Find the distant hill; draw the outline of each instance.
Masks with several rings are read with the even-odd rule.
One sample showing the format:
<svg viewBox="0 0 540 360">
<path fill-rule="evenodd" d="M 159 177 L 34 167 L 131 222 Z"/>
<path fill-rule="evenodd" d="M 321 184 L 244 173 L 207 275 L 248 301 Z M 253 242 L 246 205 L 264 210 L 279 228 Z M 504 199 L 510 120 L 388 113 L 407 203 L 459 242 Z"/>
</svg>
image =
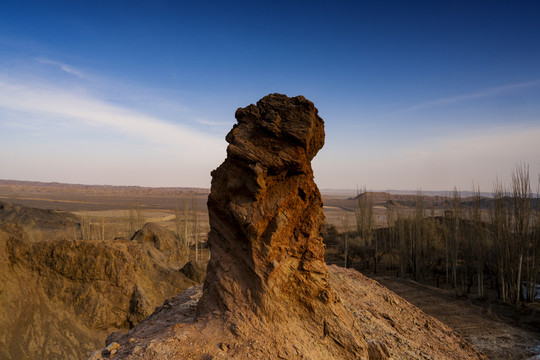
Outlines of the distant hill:
<svg viewBox="0 0 540 360">
<path fill-rule="evenodd" d="M 209 189 L 202 188 L 164 187 L 157 188 L 151 187 L 127 186 L 93 185 L 71 184 L 8 180 L 0 180 L 0 200 L 29 207 L 47 209 L 51 209 L 74 212 L 90 210 L 130 209 L 137 204 L 146 209 L 169 209 L 173 210 L 179 207 L 183 207 L 185 200 L 189 201 L 190 205 L 195 201 L 199 210 L 205 210 Z"/>
<path fill-rule="evenodd" d="M 358 206 L 358 200 L 363 197 L 368 197 L 373 206 L 377 206 L 392 207 L 397 206 L 411 209 L 415 207 L 417 200 L 417 194 L 396 194 L 385 192 L 364 192 L 355 196 L 347 197 L 336 197 L 323 195 L 324 206 L 339 208 L 345 211 L 354 211 Z M 422 192 L 423 204 L 425 209 L 445 210 L 452 208 L 452 197 L 437 195 L 427 195 Z M 481 196 L 481 209 L 486 210 L 493 206 L 493 198 Z M 473 206 L 473 198 L 461 196 L 461 206 L 465 208 Z M 540 206 L 540 199 L 534 198 L 530 202 L 533 208 Z M 511 207 L 513 199 L 508 196 L 504 198 L 507 207 Z"/>
<path fill-rule="evenodd" d="M 136 194 L 147 195 L 182 195 L 188 192 L 197 193 L 208 193 L 209 189 L 204 188 L 184 187 L 153 187 L 131 186 L 99 185 L 72 184 L 53 182 L 24 181 L 12 180 L 4 180 L 0 179 L 0 187 L 9 187 L 15 190 L 36 190 L 40 189 L 50 191 L 59 191 L 73 193 L 81 193 L 123 194 L 132 195 Z"/>
<path fill-rule="evenodd" d="M 72 226 L 79 222 L 78 217 L 70 213 L 57 211 L 48 209 L 37 209 L 0 201 L 0 224 L 12 222 L 27 226 L 36 227 L 43 229 L 59 228 L 68 226 Z"/>
</svg>

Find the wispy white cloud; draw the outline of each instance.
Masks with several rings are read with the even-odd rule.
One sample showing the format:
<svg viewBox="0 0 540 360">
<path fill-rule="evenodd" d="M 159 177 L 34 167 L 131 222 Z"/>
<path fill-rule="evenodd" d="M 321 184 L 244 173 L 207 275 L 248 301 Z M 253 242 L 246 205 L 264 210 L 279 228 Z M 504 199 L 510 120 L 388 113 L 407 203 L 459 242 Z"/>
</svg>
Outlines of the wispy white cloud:
<svg viewBox="0 0 540 360">
<path fill-rule="evenodd" d="M 478 91 L 455 96 L 437 99 L 424 102 L 414 105 L 404 109 L 393 112 L 390 115 L 405 113 L 428 108 L 470 100 L 493 97 L 512 92 L 517 90 L 537 87 L 540 86 L 540 80 L 535 80 L 533 81 L 516 83 L 483 89 Z"/>
<path fill-rule="evenodd" d="M 197 119 L 196 121 L 200 124 L 205 125 L 219 127 L 228 127 L 232 126 L 233 122 L 227 121 L 211 121 L 203 119 Z"/>
<path fill-rule="evenodd" d="M 76 86 L 64 89 L 42 80 L 31 81 L 0 74 L 0 142 L 6 143 L 11 140 L 4 134 L 16 132 L 28 144 L 12 143 L 19 149 L 10 156 L 3 154 L 3 173 L 9 177 L 9 163 L 13 170 L 14 178 L 20 173 L 39 179 L 46 175 L 54 179 L 53 170 L 41 169 L 42 173 L 37 173 L 39 168 L 32 161 L 39 158 L 43 162 L 55 165 L 55 174 L 62 174 L 73 168 L 78 161 L 73 154 L 77 153 L 87 161 L 85 168 L 100 169 L 103 164 L 116 163 L 112 160 L 118 156 L 118 166 L 110 165 L 111 171 L 107 174 L 99 173 L 102 177 L 99 183 L 118 183 L 120 178 L 126 183 L 137 184 L 143 180 L 148 185 L 171 184 L 197 186 L 207 186 L 210 171 L 224 159 L 226 144 L 222 136 L 218 137 L 175 123 L 108 102 Z M 54 134 L 47 146 L 37 154 L 35 147 L 28 135 L 38 132 L 51 133 L 52 128 Z M 83 149 L 72 148 L 76 136 L 85 137 Z M 111 149 L 105 160 L 102 156 L 93 158 L 91 150 L 104 152 L 100 149 Z M 149 169 L 159 169 L 154 173 L 140 173 L 140 166 Z M 125 144 L 120 154 L 113 153 L 118 147 L 117 143 Z M 125 174 L 137 174 L 131 182 Z M 88 177 L 72 181 L 84 182 L 91 181 Z M 46 148 L 54 148 L 50 154 L 46 154 Z M 47 137 L 40 137 L 40 143 L 47 141 Z M 134 159 L 129 160 L 129 152 L 133 153 Z M 25 122 L 18 126 L 12 124 L 20 121 Z M 86 175 L 97 177 L 95 172 Z M 89 131 L 95 139 L 88 136 Z"/>
<path fill-rule="evenodd" d="M 83 125 L 101 127 L 121 133 L 140 136 L 158 143 L 164 143 L 177 145 L 182 144 L 187 148 L 191 147 L 208 146 L 215 149 L 213 136 L 198 132 L 185 126 L 168 122 L 115 105 L 110 104 L 104 101 L 93 97 L 83 92 L 69 91 L 39 84 L 18 84 L 7 81 L 0 77 L 0 108 L 34 114 L 45 114 L 77 122 Z"/>
<path fill-rule="evenodd" d="M 61 62 L 48 59 L 40 57 L 39 57 L 34 60 L 42 64 L 52 65 L 57 67 L 66 73 L 77 77 L 81 79 L 88 79 L 88 75 L 72 66 Z"/>
</svg>

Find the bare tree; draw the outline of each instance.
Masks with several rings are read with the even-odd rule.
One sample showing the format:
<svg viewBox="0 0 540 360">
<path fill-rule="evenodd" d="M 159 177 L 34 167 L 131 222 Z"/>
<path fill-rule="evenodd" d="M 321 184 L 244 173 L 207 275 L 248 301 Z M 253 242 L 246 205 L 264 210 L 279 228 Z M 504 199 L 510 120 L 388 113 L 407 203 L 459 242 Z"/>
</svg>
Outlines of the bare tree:
<svg viewBox="0 0 540 360">
<path fill-rule="evenodd" d="M 531 213 L 531 195 L 529 172 L 529 166 L 524 164 L 518 164 L 512 175 L 513 203 L 513 233 L 515 237 L 515 243 L 517 251 L 518 263 L 517 267 L 516 290 L 517 291 L 515 301 L 516 305 L 519 304 L 522 278 L 522 272 L 524 256 L 528 255 L 529 249 L 528 242 Z"/>
<path fill-rule="evenodd" d="M 405 277 L 407 267 L 409 258 L 408 253 L 408 237 L 410 225 L 410 222 L 407 220 L 403 209 L 398 207 L 396 213 L 396 236 L 398 240 L 397 242 L 400 266 L 400 273 L 402 277 Z"/>
<path fill-rule="evenodd" d="M 362 193 L 357 195 L 357 207 L 355 212 L 356 216 L 357 228 L 359 244 L 365 251 L 372 245 L 373 239 L 373 209 L 372 198 L 368 194 L 364 186 Z M 375 252 L 377 252 L 377 245 L 375 245 Z M 376 271 L 376 263 L 375 265 L 375 273 Z M 365 254 L 366 257 L 370 255 Z"/>
<path fill-rule="evenodd" d="M 457 288 L 457 266 L 459 254 L 460 242 L 460 224 L 462 213 L 461 203 L 462 203 L 460 192 L 454 187 L 452 198 L 452 207 L 447 214 L 447 233 L 452 274 L 452 288 Z"/>
<path fill-rule="evenodd" d="M 536 286 L 538 280 L 538 276 L 540 272 L 540 268 L 538 259 L 538 253 L 540 245 L 540 177 L 539 173 L 537 188 L 535 204 L 534 211 L 534 221 L 531 239 L 530 269 L 527 281 L 529 285 L 527 288 L 528 292 L 527 297 L 529 301 L 536 301 Z"/>
<path fill-rule="evenodd" d="M 178 202 L 176 203 L 175 212 L 175 220 L 174 218 L 175 232 L 176 236 L 180 241 L 183 245 L 184 242 L 182 228 L 182 216 Z"/>
<path fill-rule="evenodd" d="M 509 231 L 510 217 L 505 202 L 506 194 L 501 183 L 496 178 L 494 185 L 493 197 L 494 199 L 493 206 L 490 210 L 491 236 L 492 236 L 497 259 L 499 297 L 504 302 L 508 302 L 508 288 L 510 284 L 507 280 L 512 268 L 509 263 L 511 259 L 510 254 L 510 235 Z"/>
<path fill-rule="evenodd" d="M 390 245 L 389 243 L 390 262 L 391 260 L 390 268 L 393 268 L 394 262 L 395 250 L 399 248 L 398 246 L 397 217 L 397 213 L 396 207 L 391 202 L 389 193 L 386 194 L 387 202 L 386 200 L 387 221 L 388 233 Z"/>
<path fill-rule="evenodd" d="M 198 216 L 196 203 L 196 199 L 192 198 L 193 223 L 193 237 L 195 245 L 195 259 L 197 262 L 199 255 L 199 229 Z"/>
<path fill-rule="evenodd" d="M 100 217 L 99 218 L 99 223 L 98 236 L 99 240 L 104 241 L 105 241 L 106 238 L 105 233 L 105 220 L 103 216 L 102 216 Z"/>
<path fill-rule="evenodd" d="M 343 211 L 341 218 L 343 233 L 344 234 L 343 239 L 344 264 L 344 268 L 349 268 L 352 264 L 351 258 L 349 253 L 348 224 L 348 215 L 346 211 Z"/>
<path fill-rule="evenodd" d="M 80 217 L 81 223 L 80 221 L 81 239 L 84 240 L 92 240 L 91 225 L 91 219 L 88 211 L 86 210 L 81 213 Z"/>
<path fill-rule="evenodd" d="M 416 282 L 418 279 L 419 267 L 419 263 L 424 241 L 424 216 L 425 218 L 424 209 L 424 199 L 421 191 L 419 189 L 417 192 L 415 205 L 414 218 L 414 235 L 411 239 L 411 257 L 413 268 L 413 276 Z"/>
<path fill-rule="evenodd" d="M 531 189 L 529 175 L 529 165 L 518 164 L 512 174 L 512 184 L 514 208 L 513 230 L 517 252 L 518 265 L 517 265 L 516 288 L 516 297 L 515 301 L 518 306 L 520 298 L 523 263 L 523 257 L 528 255 L 528 242 L 531 213 Z"/>
<path fill-rule="evenodd" d="M 477 292 L 478 298 L 484 298 L 484 287 L 483 282 L 484 274 L 483 270 L 484 264 L 484 229 L 481 210 L 482 205 L 481 201 L 482 201 L 479 185 L 473 183 L 473 196 L 472 205 L 469 210 L 468 215 L 471 229 L 468 237 L 471 261 L 475 263 L 471 265 L 476 266 L 477 284 Z"/>
<path fill-rule="evenodd" d="M 185 246 L 187 250 L 187 258 L 189 259 L 190 248 L 189 237 L 189 205 L 188 200 L 186 197 L 184 200 L 184 236 Z"/>
</svg>

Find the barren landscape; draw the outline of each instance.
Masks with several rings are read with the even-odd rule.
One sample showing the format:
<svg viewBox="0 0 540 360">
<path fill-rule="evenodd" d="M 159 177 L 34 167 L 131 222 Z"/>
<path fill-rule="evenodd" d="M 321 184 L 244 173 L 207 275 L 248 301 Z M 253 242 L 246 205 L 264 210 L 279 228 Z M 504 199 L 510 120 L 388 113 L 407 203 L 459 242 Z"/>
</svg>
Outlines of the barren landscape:
<svg viewBox="0 0 540 360">
<path fill-rule="evenodd" d="M 180 0 L 50 1 L 0 1 L 0 360 L 280 360 L 540 360 L 540 20 L 540 1 L 295 1 L 184 1 Z"/>
<path fill-rule="evenodd" d="M 369 270 L 366 275 L 371 277 L 423 311 L 449 326 L 491 359 L 525 359 L 540 353 L 540 317 L 537 303 L 528 310 L 517 311 L 513 307 L 492 302 L 485 302 L 459 297 L 453 290 L 436 288 L 432 279 L 422 284 L 409 279 L 395 278 L 395 271 L 387 271 L 382 275 L 375 275 Z M 61 184 L 29 183 L 14 181 L 0 181 L 0 197 L 5 202 L 64 212 L 78 214 L 89 212 L 96 218 L 104 217 L 109 224 L 127 222 L 130 208 L 139 202 L 145 216 L 172 230 L 175 222 L 169 218 L 175 217 L 176 204 L 193 197 L 193 189 L 127 189 L 98 186 L 81 186 L 79 191 L 67 190 L 74 185 Z M 356 227 L 353 201 L 346 199 L 355 197 L 354 192 L 344 196 L 326 195 L 323 190 L 323 200 L 330 205 L 324 207 L 328 223 L 341 228 L 344 209 L 350 213 L 350 228 Z M 104 330 L 91 330 L 86 334 L 70 330 L 78 339 L 87 338 L 89 345 L 73 353 L 76 358 L 85 359 L 94 349 L 102 346 L 107 336 L 116 329 L 111 328 Z M 40 344 L 39 354 L 47 354 L 50 359 L 63 358 L 63 354 L 68 354 L 74 338 L 63 335 L 59 341 Z M 4 342 L 3 358 L 16 359 L 26 353 L 29 359 L 34 357 L 25 341 L 36 341 L 32 338 L 17 337 L 18 344 L 8 345 Z M 209 189 L 199 189 L 196 197 L 201 208 L 201 229 L 202 242 L 209 228 L 205 203 Z M 31 226 L 25 225 L 25 232 L 36 237 L 53 239 L 56 235 L 47 237 L 46 232 L 61 233 L 65 230 L 63 226 L 55 227 Z M 42 327 L 47 316 L 54 318 L 54 312 L 59 311 L 52 307 L 37 323 L 17 326 Z M 330 246 L 326 261 L 343 266 L 343 259 L 335 257 Z M 49 346 L 62 350 L 56 355 L 46 352 Z M 3 302 L 16 300 L 9 300 L 5 291 L 1 297 Z M 204 247 L 203 259 L 208 259 L 208 250 Z M 44 214 L 32 212 L 35 220 Z M 48 337 L 53 338 L 56 332 L 48 330 Z M 69 319 L 70 327 L 74 327 L 77 321 Z M 160 197 L 153 195 L 151 191 L 161 191 Z M 536 326 L 526 325 L 534 320 L 538 322 Z M 4 315 L 3 325 L 11 321 Z M 152 306 L 160 306 L 163 302 L 157 302 Z M 34 296 L 26 293 L 25 297 Z"/>
<path fill-rule="evenodd" d="M 473 258 L 462 255 L 453 266 L 447 254 L 445 274 L 440 252 L 441 236 L 459 226 L 463 238 L 483 229 L 489 210 L 499 203 L 490 198 L 435 195 L 361 192 L 348 194 L 319 193 L 312 176 L 310 161 L 324 142 L 324 130 L 303 130 L 306 125 L 316 129 L 321 121 L 311 103 L 301 97 L 290 99 L 276 93 L 236 113 L 240 124 L 227 137 L 232 147 L 226 162 L 213 173 L 212 189 L 121 187 L 0 180 L 0 226 L 2 279 L 0 284 L 1 358 L 86 359 L 113 358 L 295 358 L 444 359 L 526 359 L 540 354 L 540 321 L 538 303 L 519 298 L 501 298 L 486 261 L 485 273 L 472 271 Z M 279 127 L 298 139 L 293 142 L 281 137 Z M 457 251 L 465 255 L 467 242 L 461 239 Z M 272 108 L 289 116 L 284 125 Z M 260 127 L 274 134 L 262 139 Z M 401 243 L 411 247 L 412 251 L 400 252 Z M 266 151 L 283 147 L 279 155 Z M 515 200 L 500 197 L 501 205 Z M 529 199 L 533 209 L 537 209 L 536 199 Z M 486 241 L 481 249 L 488 251 L 490 245 Z M 477 218 L 460 218 L 462 213 Z"/>
<path fill-rule="evenodd" d="M 432 279 L 423 284 L 409 279 L 395 278 L 395 271 L 386 271 L 384 275 L 374 275 L 369 271 L 365 273 L 408 301 L 452 328 L 479 350 L 487 354 L 490 359 L 524 359 L 540 353 L 540 320 L 538 305 L 528 305 L 528 309 L 516 310 L 510 306 L 492 302 L 482 302 L 457 296 L 454 290 L 436 288 Z M 201 229 L 201 240 L 204 244 L 209 225 L 205 203 L 209 189 L 195 189 L 127 189 L 98 186 L 83 186 L 77 191 L 69 190 L 70 185 L 0 181 L 0 196 L 3 202 L 31 206 L 41 209 L 50 209 L 65 215 L 87 213 L 96 219 L 104 218 L 109 227 L 125 227 L 130 209 L 138 202 L 145 216 L 171 230 L 175 228 L 174 221 L 177 203 L 183 204 L 185 199 L 196 198 L 200 207 Z M 354 192 L 342 198 L 323 193 L 323 200 L 330 205 L 324 207 L 328 223 L 341 228 L 344 210 L 349 212 L 350 228 L 356 227 L 353 201 L 346 199 L 354 197 Z M 76 358 L 85 359 L 93 349 L 101 346 L 110 333 L 117 330 L 113 327 L 103 330 L 69 330 L 72 334 L 80 339 L 87 338 L 89 345 L 73 353 Z M 39 346 L 39 353 L 50 359 L 60 358 L 73 346 L 69 336 L 62 335 L 61 340 L 53 343 L 54 331 L 49 330 L 47 335 L 52 340 Z M 3 359 L 17 359 L 22 353 L 34 359 L 26 341 L 36 341 L 31 337 L 22 336 L 12 340 L 21 343 L 9 345 L 4 341 Z M 25 224 L 25 232 L 37 238 L 52 240 L 59 234 L 65 233 L 65 225 L 50 226 Z M 58 322 L 54 315 L 56 306 L 49 308 L 33 325 L 20 323 L 17 327 L 26 326 L 43 327 L 42 321 L 50 317 L 52 322 Z M 333 247 L 328 247 L 327 262 L 343 265 L 343 259 L 333 255 Z M 3 303 L 17 301 L 13 296 L 7 297 L 4 289 L 1 296 Z M 32 211 L 32 223 L 46 214 Z M 56 355 L 46 351 L 49 346 L 62 350 Z M 203 261 L 208 259 L 208 250 L 203 246 Z M 5 328 L 13 321 L 4 315 Z M 69 320 L 71 328 L 81 320 Z M 151 191 L 162 191 L 158 197 Z M 24 297 L 34 297 L 28 291 Z M 17 333 L 12 326 L 9 333 Z M 163 304 L 158 301 L 152 306 L 158 306 Z M 181 216 L 185 215 L 181 204 Z M 536 321 L 536 326 L 527 324 Z M 35 307 L 28 303 L 27 308 Z"/>
</svg>

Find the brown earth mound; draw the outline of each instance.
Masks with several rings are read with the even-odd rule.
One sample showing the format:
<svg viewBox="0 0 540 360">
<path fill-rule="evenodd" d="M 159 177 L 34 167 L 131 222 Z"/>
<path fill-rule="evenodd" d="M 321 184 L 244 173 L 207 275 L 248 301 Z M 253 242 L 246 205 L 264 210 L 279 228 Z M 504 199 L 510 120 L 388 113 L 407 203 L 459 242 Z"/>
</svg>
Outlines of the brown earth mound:
<svg viewBox="0 0 540 360">
<path fill-rule="evenodd" d="M 185 258 L 185 254 L 182 250 L 182 245 L 179 239 L 169 230 L 155 223 L 150 222 L 145 224 L 141 229 L 134 234 L 131 240 L 140 243 L 143 249 L 147 250 L 148 254 L 166 264 L 170 267 L 177 268 L 181 265 L 184 265 L 180 262 Z"/>
<path fill-rule="evenodd" d="M 192 280 L 198 283 L 202 283 L 206 275 L 206 263 L 199 261 L 191 260 L 184 265 L 180 270 L 187 278 Z"/>
<path fill-rule="evenodd" d="M 166 251 L 159 256 L 148 254 L 148 248 L 137 241 L 80 241 L 58 240 L 29 242 L 22 225 L 9 223 L 0 225 L 0 359 L 84 359 L 94 348 L 102 346 L 109 333 L 120 330 L 126 331 L 151 314 L 157 305 L 162 304 L 165 299 L 197 283 L 189 279 L 177 269 L 183 264 L 176 264 L 173 268 L 159 258 L 168 258 Z"/>
<path fill-rule="evenodd" d="M 107 357 L 138 359 L 217 359 L 221 358 L 256 359 L 406 359 L 415 358 L 438 359 L 479 359 L 484 357 L 451 330 L 377 284 L 367 280 L 358 274 L 335 268 L 330 273 L 323 259 L 324 246 L 319 235 L 324 219 L 320 194 L 313 180 L 311 161 L 324 143 L 324 124 L 313 104 L 301 96 L 290 98 L 284 95 L 275 94 L 264 97 L 258 103 L 236 111 L 237 123 L 225 139 L 229 142 L 226 161 L 212 173 L 213 179 L 208 204 L 211 229 L 208 242 L 212 250 L 203 290 L 194 288 L 168 301 L 148 319 L 104 350 L 94 353 L 92 358 Z"/>
<path fill-rule="evenodd" d="M 41 229 L 56 229 L 62 227 L 74 225 L 80 221 L 77 216 L 69 213 L 46 209 L 39 209 L 3 202 L 0 201 L 0 223 L 17 223 L 26 226 L 37 227 Z"/>
<path fill-rule="evenodd" d="M 116 340 L 114 359 L 302 359 L 322 358 L 322 356 L 312 357 L 325 343 L 324 334 L 314 334 L 311 340 L 316 345 L 316 349 L 305 349 L 298 346 L 296 339 L 306 333 L 291 334 L 286 330 L 288 323 L 272 324 L 273 332 L 258 331 L 254 327 L 235 329 L 236 333 L 231 333 L 230 328 L 218 320 L 196 321 L 196 306 L 202 294 L 202 286 L 196 286 L 187 290 L 175 297 L 169 299 L 150 316 L 124 336 Z M 448 327 L 420 310 L 378 283 L 351 269 L 346 269 L 333 265 L 328 267 L 330 284 L 336 292 L 347 311 L 351 312 L 366 338 L 369 357 L 338 357 L 342 359 L 456 359 L 487 359 L 476 351 L 461 337 Z M 95 353 L 94 359 L 110 357 L 110 351 L 102 350 Z M 285 342 L 292 344 L 293 352 L 285 352 L 282 347 Z M 239 331 L 256 333 L 238 336 Z M 265 331 L 270 330 L 265 323 Z"/>
</svg>

